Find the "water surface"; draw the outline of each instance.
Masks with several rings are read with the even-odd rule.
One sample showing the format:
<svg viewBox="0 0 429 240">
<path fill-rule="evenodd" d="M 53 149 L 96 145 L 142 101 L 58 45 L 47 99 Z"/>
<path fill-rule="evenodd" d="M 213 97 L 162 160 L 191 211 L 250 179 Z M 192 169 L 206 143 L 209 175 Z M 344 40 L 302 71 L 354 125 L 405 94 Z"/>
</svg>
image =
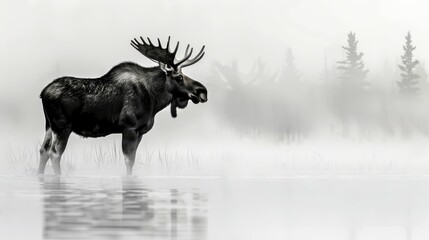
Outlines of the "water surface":
<svg viewBox="0 0 429 240">
<path fill-rule="evenodd" d="M 204 178 L 152 177 L 34 177 L 0 176 L 0 239 L 298 239 L 327 239 L 331 240 L 336 239 L 429 239 L 429 177 L 397 177 L 393 176 L 369 177 L 301 177 L 279 178 L 228 178 L 224 177 Z"/>
</svg>

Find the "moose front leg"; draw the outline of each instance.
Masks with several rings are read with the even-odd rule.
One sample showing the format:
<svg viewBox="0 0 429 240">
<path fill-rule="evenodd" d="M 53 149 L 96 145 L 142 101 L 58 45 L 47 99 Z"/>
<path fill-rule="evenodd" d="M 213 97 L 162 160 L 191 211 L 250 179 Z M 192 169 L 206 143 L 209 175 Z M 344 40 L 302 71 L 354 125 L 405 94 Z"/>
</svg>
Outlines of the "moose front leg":
<svg viewBox="0 0 429 240">
<path fill-rule="evenodd" d="M 131 175 L 132 173 L 132 169 L 135 162 L 136 152 L 138 146 L 142 138 L 143 134 L 138 133 L 134 130 L 127 130 L 122 133 L 122 149 L 127 170 L 127 175 Z"/>
</svg>

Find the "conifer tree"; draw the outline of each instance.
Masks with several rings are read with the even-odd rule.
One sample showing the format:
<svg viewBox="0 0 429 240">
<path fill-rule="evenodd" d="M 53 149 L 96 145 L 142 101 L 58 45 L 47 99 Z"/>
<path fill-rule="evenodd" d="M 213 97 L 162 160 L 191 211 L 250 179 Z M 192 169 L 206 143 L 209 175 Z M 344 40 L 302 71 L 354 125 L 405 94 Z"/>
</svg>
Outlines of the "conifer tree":
<svg viewBox="0 0 429 240">
<path fill-rule="evenodd" d="M 401 76 L 401 80 L 396 83 L 400 89 L 400 93 L 407 95 L 416 95 L 419 90 L 418 86 L 419 82 L 418 80 L 420 76 L 415 73 L 415 69 L 419 62 L 418 60 L 413 60 L 413 51 L 417 48 L 412 45 L 412 41 L 410 32 L 405 36 L 406 42 L 403 46 L 404 53 L 401 57 L 402 65 L 399 65 L 400 70 L 402 71 Z"/>
<path fill-rule="evenodd" d="M 348 35 L 347 46 L 341 46 L 345 51 L 346 55 L 346 59 L 342 61 L 338 61 L 339 66 L 337 68 L 342 72 L 340 77 L 343 81 L 344 86 L 352 88 L 359 91 L 363 89 L 367 84 L 365 80 L 368 70 L 364 70 L 364 64 L 362 58 L 364 54 L 361 52 L 358 53 L 357 48 L 358 41 L 356 39 L 355 33 L 351 32 Z"/>
<path fill-rule="evenodd" d="M 295 59 L 291 48 L 289 48 L 286 54 L 286 65 L 283 70 L 283 74 L 282 78 L 286 81 L 295 81 L 299 80 L 300 76 L 300 74 L 295 65 Z"/>
</svg>

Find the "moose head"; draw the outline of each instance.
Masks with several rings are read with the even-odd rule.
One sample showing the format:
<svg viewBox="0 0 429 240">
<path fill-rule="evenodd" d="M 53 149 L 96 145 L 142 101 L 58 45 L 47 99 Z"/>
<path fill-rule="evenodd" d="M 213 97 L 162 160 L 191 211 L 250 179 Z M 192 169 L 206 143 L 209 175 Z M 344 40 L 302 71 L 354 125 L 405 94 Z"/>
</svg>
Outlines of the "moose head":
<svg viewBox="0 0 429 240">
<path fill-rule="evenodd" d="M 191 58 L 193 50 L 188 43 L 186 48 L 184 57 L 181 59 L 176 59 L 177 51 L 179 47 L 179 42 L 177 42 L 173 51 L 170 50 L 170 36 L 164 49 L 159 38 L 158 39 L 158 46 L 154 45 L 148 37 L 146 42 L 141 36 L 140 38 L 141 42 L 135 38 L 131 41 L 131 45 L 142 54 L 151 60 L 159 64 L 159 68 L 165 73 L 165 83 L 168 91 L 172 94 L 173 98 L 171 102 L 171 113 L 172 117 L 177 117 L 177 112 L 176 108 L 178 107 L 184 109 L 187 105 L 189 100 L 196 104 L 200 102 L 205 103 L 207 100 L 207 88 L 199 82 L 194 80 L 182 72 L 183 68 L 190 66 L 201 60 L 205 53 L 204 52 L 205 47 L 204 45 L 195 57 Z"/>
</svg>

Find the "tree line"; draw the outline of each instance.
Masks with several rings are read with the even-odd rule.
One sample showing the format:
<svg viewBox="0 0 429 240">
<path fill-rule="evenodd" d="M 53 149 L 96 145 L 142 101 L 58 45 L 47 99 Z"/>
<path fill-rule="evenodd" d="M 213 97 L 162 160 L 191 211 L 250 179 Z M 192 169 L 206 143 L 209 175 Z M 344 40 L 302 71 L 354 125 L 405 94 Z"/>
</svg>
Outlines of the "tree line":
<svg viewBox="0 0 429 240">
<path fill-rule="evenodd" d="M 329 68 L 325 57 L 325 65 L 321 75 L 324 84 L 318 85 L 302 80 L 302 76 L 295 64 L 295 58 L 291 48 L 286 51 L 285 61 L 280 71 L 273 73 L 269 71 L 269 67 L 260 58 L 256 61 L 251 71 L 247 73 L 242 72 L 237 61 L 228 64 L 215 62 L 212 67 L 212 74 L 213 82 L 219 83 L 215 92 L 218 94 L 217 115 L 230 124 L 237 130 L 242 133 L 270 134 L 293 141 L 298 140 L 313 133 L 322 131 L 347 136 L 355 135 L 370 137 L 379 132 L 390 134 L 397 134 L 408 135 L 414 132 L 422 133 L 429 136 L 429 114 L 426 114 L 427 105 L 422 96 L 420 87 L 427 76 L 422 65 L 414 56 L 415 49 L 410 32 L 406 34 L 400 64 L 396 67 L 400 72 L 391 89 L 387 89 L 367 80 L 369 71 L 365 66 L 363 52 L 359 51 L 356 33 L 350 32 L 347 35 L 347 42 L 342 48 L 345 54 L 344 59 L 336 62 L 335 68 Z"/>
</svg>

